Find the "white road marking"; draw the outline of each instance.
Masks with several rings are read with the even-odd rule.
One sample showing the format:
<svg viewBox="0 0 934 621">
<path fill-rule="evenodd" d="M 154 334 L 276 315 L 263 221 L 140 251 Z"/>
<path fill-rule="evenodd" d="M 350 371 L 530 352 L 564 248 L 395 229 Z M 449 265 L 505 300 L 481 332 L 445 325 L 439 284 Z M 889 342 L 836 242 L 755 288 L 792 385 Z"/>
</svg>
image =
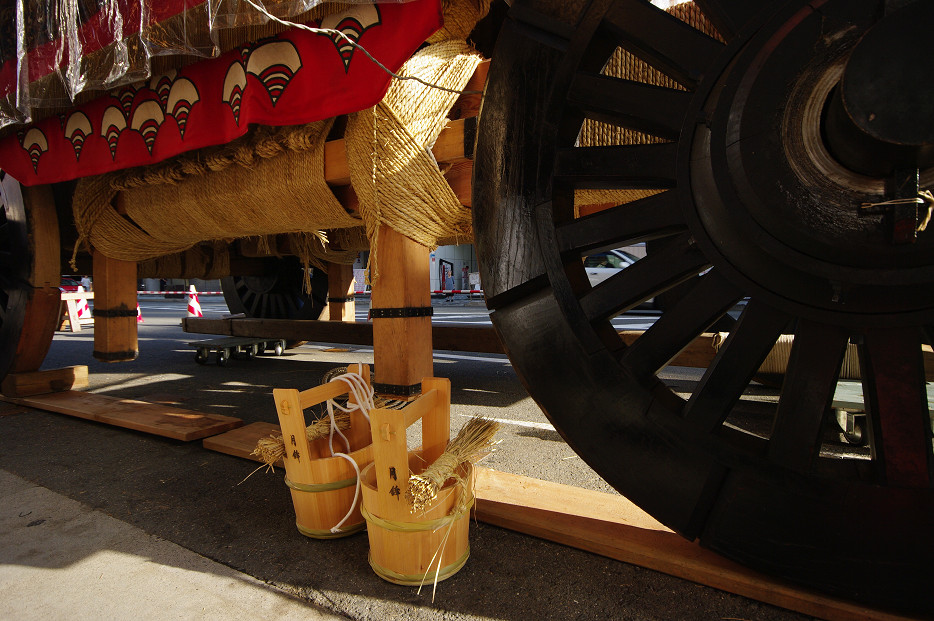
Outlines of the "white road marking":
<svg viewBox="0 0 934 621">
<path fill-rule="evenodd" d="M 526 421 L 520 421 L 505 419 L 486 417 L 484 419 L 505 424 L 544 430 L 555 431 L 557 430 L 549 423 L 545 423 Z M 475 415 L 467 414 L 458 414 L 459 416 L 466 417 L 472 417 Z"/>
</svg>

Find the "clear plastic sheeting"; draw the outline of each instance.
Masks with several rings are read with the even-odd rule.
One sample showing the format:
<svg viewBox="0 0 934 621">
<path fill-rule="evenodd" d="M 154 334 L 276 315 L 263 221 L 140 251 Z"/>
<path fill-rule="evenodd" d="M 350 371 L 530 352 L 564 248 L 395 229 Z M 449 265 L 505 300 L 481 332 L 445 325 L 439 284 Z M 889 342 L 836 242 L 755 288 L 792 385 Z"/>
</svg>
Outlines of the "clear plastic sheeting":
<svg viewBox="0 0 934 621">
<path fill-rule="evenodd" d="M 195 59 L 219 55 L 223 45 L 223 30 L 265 25 L 270 19 L 250 3 L 258 5 L 276 17 L 303 22 L 319 17 L 327 7 L 322 0 L 4 0 L 0 4 L 0 128 L 31 121 L 56 111 L 62 111 L 94 92 L 104 91 L 149 78 L 153 71 L 153 59 L 160 56 L 177 56 L 176 67 Z M 341 0 L 340 4 L 372 3 L 365 0 Z"/>
</svg>

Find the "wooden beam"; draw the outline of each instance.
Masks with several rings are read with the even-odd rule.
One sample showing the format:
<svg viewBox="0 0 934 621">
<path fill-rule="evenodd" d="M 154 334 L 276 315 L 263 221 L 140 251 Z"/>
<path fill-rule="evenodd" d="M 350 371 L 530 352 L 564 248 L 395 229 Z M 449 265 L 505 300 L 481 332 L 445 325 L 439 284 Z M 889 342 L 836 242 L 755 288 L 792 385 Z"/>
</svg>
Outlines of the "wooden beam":
<svg viewBox="0 0 934 621">
<path fill-rule="evenodd" d="M 472 142 L 475 132 L 470 128 L 475 124 L 475 120 L 459 119 L 450 122 L 440 134 L 431 151 L 440 165 L 450 164 L 467 161 L 472 153 L 473 146 Z M 351 183 L 349 168 L 347 160 L 345 139 L 341 138 L 325 142 L 324 151 L 324 171 L 325 181 L 331 186 L 345 186 Z"/>
<path fill-rule="evenodd" d="M 703 548 L 668 529 L 623 497 L 476 467 L 475 492 L 477 520 L 654 570 L 795 611 L 829 620 L 852 621 L 862 620 L 893 621 L 902 617 L 810 591 L 755 572 Z"/>
<path fill-rule="evenodd" d="M 182 318 L 183 330 L 189 333 L 240 336 L 254 338 L 282 338 L 293 340 L 373 346 L 373 324 L 366 322 L 332 322 L 305 320 Z M 504 349 L 492 326 L 487 326 L 432 322 L 432 341 L 436 350 L 504 354 Z"/>
<path fill-rule="evenodd" d="M 162 405 L 89 393 L 68 391 L 21 398 L 5 398 L 5 400 L 24 406 L 58 413 L 183 441 L 190 441 L 221 433 L 242 425 L 242 419 L 216 414 L 208 414 Z"/>
<path fill-rule="evenodd" d="M 429 249 L 385 225 L 381 225 L 375 251 L 378 274 L 371 293 L 372 304 L 375 381 L 377 392 L 405 397 L 413 396 L 408 391 L 420 383 L 423 377 L 433 377 L 432 338 L 431 315 L 378 317 L 381 312 L 406 314 L 431 309 L 429 265 Z"/>
<path fill-rule="evenodd" d="M 138 355 L 137 312 L 137 262 L 122 261 L 105 256 L 95 249 L 93 253 L 93 277 L 95 285 L 94 336 L 94 348 L 93 355 L 96 359 L 107 362 L 134 360 Z"/>
<path fill-rule="evenodd" d="M 353 299 L 355 288 L 353 265 L 328 263 L 328 309 L 330 321 L 354 322 L 356 318 L 355 311 L 355 303 Z"/>
<path fill-rule="evenodd" d="M 6 376 L 0 386 L 0 391 L 4 395 L 10 397 L 24 397 L 83 388 L 88 387 L 88 366 L 79 365 L 64 368 L 29 372 L 11 373 Z"/>
</svg>

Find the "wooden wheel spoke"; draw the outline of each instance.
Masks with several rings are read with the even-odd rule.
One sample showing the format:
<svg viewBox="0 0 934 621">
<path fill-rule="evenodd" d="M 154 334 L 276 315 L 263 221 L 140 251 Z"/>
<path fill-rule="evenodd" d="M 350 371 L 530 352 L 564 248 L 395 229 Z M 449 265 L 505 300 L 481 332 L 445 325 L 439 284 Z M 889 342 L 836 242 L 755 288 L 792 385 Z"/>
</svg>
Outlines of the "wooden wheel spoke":
<svg viewBox="0 0 934 621">
<path fill-rule="evenodd" d="M 648 3 L 634 0 L 627 2 L 617 2 L 607 15 L 605 22 L 607 29 L 618 39 L 619 45 L 689 88 L 697 84 L 723 48 L 723 44 L 695 29 L 679 19 Z"/>
<path fill-rule="evenodd" d="M 803 472 L 808 471 L 820 452 L 822 424 L 831 405 L 848 339 L 847 333 L 840 328 L 800 320 L 797 325 L 775 420 L 769 442 L 768 455 L 772 461 Z"/>
<path fill-rule="evenodd" d="M 576 188 L 609 189 L 662 189 L 675 187 L 675 168 L 677 149 L 677 143 L 662 144 L 560 148 L 556 154 L 555 181 L 565 182 Z"/>
<path fill-rule="evenodd" d="M 765 8 L 775 4 L 769 0 L 694 0 L 697 5 L 718 31 L 725 39 L 729 40 L 750 20 Z"/>
<path fill-rule="evenodd" d="M 648 377 L 662 368 L 744 296 L 733 284 L 721 277 L 715 269 L 698 278 L 698 282 L 674 307 L 669 309 L 629 347 L 623 351 L 619 361 L 638 377 Z"/>
<path fill-rule="evenodd" d="M 260 305 L 262 301 L 262 297 L 250 291 L 248 291 L 242 298 L 243 302 L 246 307 L 249 303 L 248 309 L 250 310 L 249 315 L 253 317 L 260 316 L 265 316 L 263 315 L 257 315 L 261 308 Z M 264 306 L 261 310 L 265 310 Z M 253 301 L 250 301 L 251 297 Z"/>
<path fill-rule="evenodd" d="M 652 196 L 612 208 L 568 222 L 556 228 L 559 251 L 563 254 L 574 252 L 579 254 L 613 245 L 632 244 L 683 231 L 686 226 L 674 192 L 663 192 Z"/>
<path fill-rule="evenodd" d="M 915 328 L 878 329 L 868 332 L 859 348 L 861 375 L 863 379 L 864 404 L 872 427 L 873 457 L 879 465 L 883 477 L 888 484 L 909 487 L 926 487 L 930 485 L 933 467 L 931 418 L 926 395 L 923 362 L 920 349 L 921 335 Z"/>
<path fill-rule="evenodd" d="M 657 254 L 643 258 L 597 286 L 580 298 L 580 304 L 588 320 L 593 321 L 606 319 L 631 308 L 659 293 L 701 272 L 710 265 L 703 253 L 691 242 L 689 235 L 685 235 L 669 243 Z"/>
<path fill-rule="evenodd" d="M 607 76 L 584 73 L 576 75 L 569 94 L 569 102 L 582 110 L 588 118 L 629 128 L 671 140 L 677 139 L 690 98 L 690 92 L 661 87 Z"/>
<path fill-rule="evenodd" d="M 714 432 L 723 422 L 776 342 L 789 319 L 787 315 L 753 299 L 747 303 L 746 307 L 685 407 L 684 416 L 688 424 L 703 434 Z"/>
</svg>

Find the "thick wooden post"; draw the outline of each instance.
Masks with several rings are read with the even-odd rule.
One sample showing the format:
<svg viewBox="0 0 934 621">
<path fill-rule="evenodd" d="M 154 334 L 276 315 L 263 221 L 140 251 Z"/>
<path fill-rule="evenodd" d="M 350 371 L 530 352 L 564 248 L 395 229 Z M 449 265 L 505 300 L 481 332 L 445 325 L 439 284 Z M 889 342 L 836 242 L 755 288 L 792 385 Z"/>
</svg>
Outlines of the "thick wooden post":
<svg viewBox="0 0 934 621">
<path fill-rule="evenodd" d="M 417 395 L 421 390 L 421 378 L 433 376 L 431 329 L 431 306 L 428 249 L 384 225 L 380 227 L 376 253 L 378 280 L 373 284 L 370 315 L 373 322 L 375 377 L 374 387 L 377 393 L 405 398 Z"/>
<path fill-rule="evenodd" d="M 328 304 L 330 321 L 342 321 L 351 322 L 355 321 L 354 282 L 353 265 L 328 263 Z"/>
<path fill-rule="evenodd" d="M 137 263 L 108 258 L 95 249 L 93 253 L 93 278 L 95 291 L 94 322 L 95 329 L 93 357 L 99 360 L 107 362 L 134 360 L 138 355 L 137 314 Z"/>
</svg>

